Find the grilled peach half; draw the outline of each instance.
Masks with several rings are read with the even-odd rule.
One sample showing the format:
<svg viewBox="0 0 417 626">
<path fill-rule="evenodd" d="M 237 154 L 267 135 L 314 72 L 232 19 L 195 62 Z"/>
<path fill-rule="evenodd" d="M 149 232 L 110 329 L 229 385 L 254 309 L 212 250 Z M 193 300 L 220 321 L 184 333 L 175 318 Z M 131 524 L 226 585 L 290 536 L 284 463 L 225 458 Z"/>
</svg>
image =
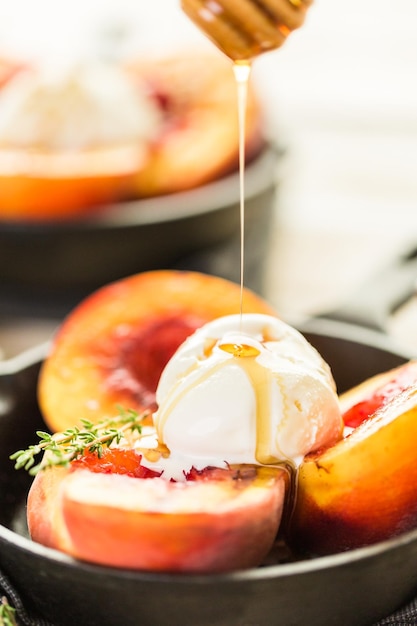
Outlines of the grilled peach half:
<svg viewBox="0 0 417 626">
<path fill-rule="evenodd" d="M 398 535 L 417 526 L 417 450 L 416 446 L 417 430 L 417 362 L 411 361 L 403 366 L 367 381 L 340 398 L 346 421 L 354 426 L 342 440 L 326 450 L 307 456 L 298 471 L 296 504 L 289 527 L 290 543 L 300 552 L 313 554 L 327 554 L 364 546 Z"/>
<path fill-rule="evenodd" d="M 36 475 L 28 497 L 28 526 L 33 540 L 65 552 L 81 560 L 117 567 L 153 571 L 207 573 L 230 571 L 259 565 L 272 547 L 280 524 L 286 486 L 286 473 L 284 469 L 258 468 L 251 466 L 241 466 L 229 469 L 207 469 L 192 475 L 189 480 L 179 483 L 168 481 L 159 476 L 140 477 L 140 456 L 132 450 L 125 451 L 120 474 L 118 468 L 120 458 L 114 457 L 115 450 L 108 450 L 102 459 L 84 465 L 76 461 L 70 469 L 50 468 Z M 136 475 L 131 469 L 136 465 Z"/>
<path fill-rule="evenodd" d="M 170 270 L 158 270 L 135 275 L 105 286 L 89 296 L 73 310 L 62 324 L 54 339 L 50 353 L 41 370 L 38 387 L 39 403 L 45 420 L 52 431 L 62 431 L 85 419 L 95 422 L 118 413 L 120 407 L 141 411 L 155 408 L 155 392 L 162 370 L 179 345 L 196 329 L 212 319 L 240 311 L 240 287 L 231 281 L 201 273 Z M 246 288 L 243 293 L 243 308 L 245 312 L 276 314 L 264 300 Z"/>
</svg>

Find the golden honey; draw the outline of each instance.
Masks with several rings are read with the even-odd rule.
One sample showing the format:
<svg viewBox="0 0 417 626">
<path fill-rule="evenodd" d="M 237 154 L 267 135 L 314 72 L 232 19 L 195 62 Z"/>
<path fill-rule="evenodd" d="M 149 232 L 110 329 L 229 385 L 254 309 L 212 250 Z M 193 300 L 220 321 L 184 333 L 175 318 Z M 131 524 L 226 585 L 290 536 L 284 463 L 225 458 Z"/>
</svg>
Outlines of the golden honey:
<svg viewBox="0 0 417 626">
<path fill-rule="evenodd" d="M 181 0 L 181 7 L 187 15 L 213 42 L 221 51 L 234 61 L 243 60 L 250 60 L 264 52 L 278 48 L 283 44 L 293 25 L 297 24 L 296 12 L 300 10 L 300 19 L 304 8 L 301 3 L 296 5 L 288 0 Z"/>
</svg>

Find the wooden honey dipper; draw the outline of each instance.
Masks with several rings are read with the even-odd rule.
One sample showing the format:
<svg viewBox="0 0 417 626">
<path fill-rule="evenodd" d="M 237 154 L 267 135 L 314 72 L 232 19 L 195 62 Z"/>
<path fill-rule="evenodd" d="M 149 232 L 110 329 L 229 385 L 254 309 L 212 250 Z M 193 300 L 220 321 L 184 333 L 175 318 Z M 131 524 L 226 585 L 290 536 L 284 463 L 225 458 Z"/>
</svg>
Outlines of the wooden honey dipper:
<svg viewBox="0 0 417 626">
<path fill-rule="evenodd" d="M 312 4 L 313 0 L 181 0 L 181 7 L 187 15 L 226 55 L 234 61 L 249 61 L 264 52 L 278 48 L 284 43 L 288 35 L 304 23 L 307 8 Z"/>
</svg>

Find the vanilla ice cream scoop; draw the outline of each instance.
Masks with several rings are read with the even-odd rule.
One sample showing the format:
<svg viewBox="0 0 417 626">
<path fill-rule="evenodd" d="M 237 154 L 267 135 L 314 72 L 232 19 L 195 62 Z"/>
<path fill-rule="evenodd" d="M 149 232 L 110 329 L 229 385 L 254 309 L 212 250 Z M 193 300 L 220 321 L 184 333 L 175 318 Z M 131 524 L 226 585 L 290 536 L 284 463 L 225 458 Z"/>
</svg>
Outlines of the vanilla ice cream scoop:
<svg viewBox="0 0 417 626">
<path fill-rule="evenodd" d="M 222 467 L 243 463 L 265 465 L 288 463 L 297 466 L 306 454 L 336 441 L 342 434 L 342 420 L 334 381 L 328 366 L 319 354 L 300 333 L 277 318 L 261 314 L 242 314 L 223 317 L 210 322 L 190 336 L 172 357 L 162 374 L 157 391 L 158 410 L 154 417 L 158 441 L 169 449 L 169 455 L 162 455 L 151 467 L 164 471 L 164 476 L 180 480 L 191 468 L 202 469 L 208 466 Z"/>
</svg>

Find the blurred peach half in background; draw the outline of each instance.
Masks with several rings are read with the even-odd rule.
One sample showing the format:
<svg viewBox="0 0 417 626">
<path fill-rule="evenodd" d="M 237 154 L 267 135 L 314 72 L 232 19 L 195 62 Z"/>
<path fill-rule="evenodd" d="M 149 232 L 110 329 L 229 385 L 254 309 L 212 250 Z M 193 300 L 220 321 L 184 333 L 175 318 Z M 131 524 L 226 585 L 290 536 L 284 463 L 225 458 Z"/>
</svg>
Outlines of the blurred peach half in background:
<svg viewBox="0 0 417 626">
<path fill-rule="evenodd" d="M 8 221 L 56 221 L 89 215 L 111 203 L 167 194 L 193 188 L 221 177 L 238 168 L 238 139 L 237 94 L 231 64 L 218 54 L 185 54 L 143 61 L 139 59 L 123 62 L 84 61 L 65 68 L 29 67 L 14 71 L 14 65 L 5 63 L 0 91 L 0 219 Z M 262 112 L 253 87 L 250 85 L 247 112 L 246 146 L 248 162 L 265 146 L 262 124 Z"/>
</svg>

